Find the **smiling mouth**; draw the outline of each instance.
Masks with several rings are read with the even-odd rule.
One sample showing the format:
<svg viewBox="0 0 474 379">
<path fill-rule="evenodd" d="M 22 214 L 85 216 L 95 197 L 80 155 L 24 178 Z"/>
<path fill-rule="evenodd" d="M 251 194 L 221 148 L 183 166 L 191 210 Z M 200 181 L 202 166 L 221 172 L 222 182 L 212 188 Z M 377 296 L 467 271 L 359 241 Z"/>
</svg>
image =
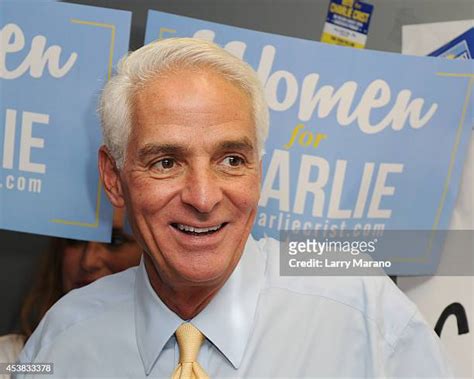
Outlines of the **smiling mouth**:
<svg viewBox="0 0 474 379">
<path fill-rule="evenodd" d="M 213 226 L 202 228 L 192 226 L 178 223 L 172 223 L 171 226 L 183 233 L 190 235 L 199 236 L 203 236 L 213 234 L 219 231 L 224 228 L 227 224 L 228 223 L 224 223 Z"/>
</svg>

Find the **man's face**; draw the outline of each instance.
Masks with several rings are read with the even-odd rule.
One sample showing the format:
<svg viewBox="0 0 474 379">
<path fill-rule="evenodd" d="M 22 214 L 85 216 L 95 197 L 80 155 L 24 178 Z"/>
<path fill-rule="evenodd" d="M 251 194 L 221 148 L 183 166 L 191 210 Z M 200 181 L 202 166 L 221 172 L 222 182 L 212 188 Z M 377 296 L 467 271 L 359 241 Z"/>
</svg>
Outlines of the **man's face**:
<svg viewBox="0 0 474 379">
<path fill-rule="evenodd" d="M 179 70 L 153 80 L 137 93 L 135 98 L 132 130 L 127 148 L 125 165 L 120 175 L 121 191 L 131 215 L 133 228 L 139 242 L 152 259 L 161 282 L 175 286 L 186 285 L 219 286 L 226 280 L 238 263 L 255 217 L 260 191 L 261 166 L 258 155 L 254 122 L 251 115 L 251 104 L 244 91 L 211 70 Z"/>
</svg>

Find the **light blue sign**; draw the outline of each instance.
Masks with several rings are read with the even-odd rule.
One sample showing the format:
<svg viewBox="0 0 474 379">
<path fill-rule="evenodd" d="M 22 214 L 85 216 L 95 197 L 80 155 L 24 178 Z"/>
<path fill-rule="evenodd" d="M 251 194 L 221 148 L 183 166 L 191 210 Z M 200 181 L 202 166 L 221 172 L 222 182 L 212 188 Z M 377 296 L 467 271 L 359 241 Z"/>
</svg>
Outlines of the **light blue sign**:
<svg viewBox="0 0 474 379">
<path fill-rule="evenodd" d="M 100 123 L 96 111 L 98 95 L 112 72 L 112 67 L 128 50 L 131 15 L 129 12 L 54 2 L 39 2 L 24 4 L 16 2 L 2 3 L 0 21 L 0 228 L 49 235 L 88 240 L 110 241 L 112 210 L 104 195 L 97 173 L 97 150 L 101 143 Z"/>
<path fill-rule="evenodd" d="M 448 227 L 458 188 L 472 124 L 474 75 L 472 63 L 359 50 L 259 32 L 153 11 L 149 11 L 146 38 L 147 43 L 160 38 L 191 36 L 212 40 L 249 62 L 256 70 L 264 85 L 271 112 L 271 127 L 264 160 L 264 175 L 260 205 L 253 234 L 258 238 L 267 235 L 278 238 L 280 230 L 317 230 L 324 237 L 360 236 L 379 238 L 385 230 L 428 230 L 428 238 L 412 247 L 401 239 L 399 250 L 390 252 L 391 268 L 385 270 L 392 274 L 429 273 L 436 269 L 444 229 Z"/>
</svg>

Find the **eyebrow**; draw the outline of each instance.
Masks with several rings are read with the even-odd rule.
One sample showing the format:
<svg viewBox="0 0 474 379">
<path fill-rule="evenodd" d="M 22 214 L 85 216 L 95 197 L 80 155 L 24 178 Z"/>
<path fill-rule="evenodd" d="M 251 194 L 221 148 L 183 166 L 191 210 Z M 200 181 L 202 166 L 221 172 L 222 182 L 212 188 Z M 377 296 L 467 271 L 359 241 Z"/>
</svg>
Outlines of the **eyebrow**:
<svg viewBox="0 0 474 379">
<path fill-rule="evenodd" d="M 151 156 L 164 155 L 177 155 L 184 154 L 187 149 L 181 146 L 173 144 L 156 144 L 150 143 L 152 144 L 147 144 L 139 150 L 138 155 L 139 160 L 143 161 L 147 160 L 147 158 Z"/>
<path fill-rule="evenodd" d="M 172 144 L 156 144 L 150 143 L 142 147 L 138 152 L 138 158 L 142 161 L 146 161 L 150 157 L 161 155 L 175 155 L 173 156 L 185 155 L 189 150 L 189 148 L 180 145 Z M 229 140 L 220 142 L 217 146 L 217 150 L 223 151 L 228 150 L 240 151 L 249 153 L 253 152 L 255 148 L 254 145 L 250 139 L 244 136 L 243 138 L 235 140 Z"/>
<path fill-rule="evenodd" d="M 245 137 L 242 138 L 237 140 L 222 141 L 217 147 L 221 150 L 233 150 L 249 152 L 253 152 L 254 150 L 254 145 L 249 138 Z"/>
</svg>

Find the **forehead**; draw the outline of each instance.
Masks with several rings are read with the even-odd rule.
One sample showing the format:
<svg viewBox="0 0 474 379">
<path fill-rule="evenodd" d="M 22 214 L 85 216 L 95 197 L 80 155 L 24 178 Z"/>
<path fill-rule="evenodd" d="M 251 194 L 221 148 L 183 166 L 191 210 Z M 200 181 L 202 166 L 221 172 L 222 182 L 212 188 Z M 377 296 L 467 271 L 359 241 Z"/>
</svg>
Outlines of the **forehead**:
<svg viewBox="0 0 474 379">
<path fill-rule="evenodd" d="M 209 138 L 217 134 L 225 133 L 238 137 L 245 135 L 253 140 L 255 136 L 255 127 L 253 119 L 251 101 L 246 92 L 234 83 L 226 79 L 223 75 L 209 69 L 200 68 L 174 70 L 158 76 L 150 80 L 135 93 L 133 104 L 133 123 L 131 139 L 136 141 L 161 136 L 174 137 L 178 138 L 180 134 L 187 133 L 187 137 L 207 133 Z"/>
</svg>

